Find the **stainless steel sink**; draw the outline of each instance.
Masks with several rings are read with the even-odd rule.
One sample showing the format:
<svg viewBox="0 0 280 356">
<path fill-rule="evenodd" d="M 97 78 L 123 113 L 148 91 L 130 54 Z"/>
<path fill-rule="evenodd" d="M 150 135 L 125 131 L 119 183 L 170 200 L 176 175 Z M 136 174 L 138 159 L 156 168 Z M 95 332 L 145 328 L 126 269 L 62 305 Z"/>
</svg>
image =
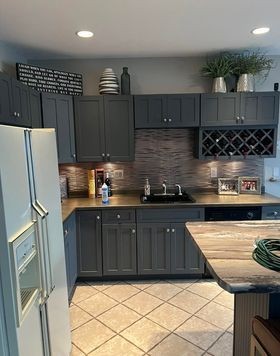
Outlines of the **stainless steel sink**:
<svg viewBox="0 0 280 356">
<path fill-rule="evenodd" d="M 166 194 L 156 193 L 157 194 L 152 194 L 148 196 L 142 195 L 140 197 L 140 201 L 145 204 L 150 203 L 175 203 L 179 202 L 184 203 L 193 203 L 196 201 L 195 200 L 190 194 L 186 193 L 182 193 L 182 195 L 171 193 Z"/>
</svg>

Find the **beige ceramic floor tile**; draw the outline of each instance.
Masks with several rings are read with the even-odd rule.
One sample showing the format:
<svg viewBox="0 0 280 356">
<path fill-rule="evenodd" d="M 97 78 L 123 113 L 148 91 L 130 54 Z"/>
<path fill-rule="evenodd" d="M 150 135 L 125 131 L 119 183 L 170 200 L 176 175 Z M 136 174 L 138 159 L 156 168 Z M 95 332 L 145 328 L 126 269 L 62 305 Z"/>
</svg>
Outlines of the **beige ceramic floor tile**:
<svg viewBox="0 0 280 356">
<path fill-rule="evenodd" d="M 198 281 L 195 279 L 171 279 L 166 281 L 182 289 L 184 289 L 188 288 L 192 285 Z"/>
<path fill-rule="evenodd" d="M 154 356 L 197 356 L 201 355 L 205 352 L 187 341 L 174 334 L 171 334 L 152 350 L 149 353 L 149 355 Z"/>
<path fill-rule="evenodd" d="M 188 291 L 190 291 L 201 296 L 210 300 L 212 299 L 222 292 L 223 290 L 221 287 L 220 288 L 216 282 L 203 281 L 203 280 L 191 285 L 188 289 Z"/>
<path fill-rule="evenodd" d="M 230 333 L 227 332 L 207 351 L 211 354 L 217 356 L 225 356 L 223 355 L 232 356 L 233 354 L 233 335 Z"/>
<path fill-rule="evenodd" d="M 192 314 L 196 312 L 206 304 L 210 301 L 190 292 L 187 291 L 189 290 L 184 290 L 168 301 L 170 303 Z"/>
<path fill-rule="evenodd" d="M 232 310 L 221 305 L 215 303 L 215 302 L 211 302 L 205 306 L 199 311 L 196 314 L 196 316 L 213 324 L 225 330 L 233 323 L 233 310 Z"/>
<path fill-rule="evenodd" d="M 148 351 L 168 335 L 168 331 L 149 320 L 144 318 L 138 321 L 128 328 L 121 333 L 121 335 L 138 347 L 146 352 Z"/>
<path fill-rule="evenodd" d="M 98 293 L 98 291 L 90 286 L 84 283 L 82 283 L 76 285 L 74 294 L 71 301 L 76 304 Z"/>
<path fill-rule="evenodd" d="M 115 333 L 98 321 L 94 319 L 91 321 L 76 329 L 72 333 L 72 340 L 75 345 L 85 353 L 87 354 L 108 340 L 115 335 Z"/>
<path fill-rule="evenodd" d="M 91 353 L 90 352 L 89 356 L 139 356 L 144 355 L 144 352 L 139 349 L 123 338 L 121 336 L 117 335 Z"/>
<path fill-rule="evenodd" d="M 234 325 L 233 324 L 226 330 L 229 332 L 233 334 L 234 329 Z"/>
<path fill-rule="evenodd" d="M 213 301 L 226 307 L 232 309 L 234 309 L 234 294 L 229 293 L 226 291 L 221 292 L 218 296 L 213 299 Z"/>
<path fill-rule="evenodd" d="M 175 333 L 182 337 L 201 348 L 206 350 L 222 335 L 223 331 L 219 328 L 205 321 L 194 316 L 189 319 L 176 330 Z"/>
<path fill-rule="evenodd" d="M 95 317 L 101 314 L 116 305 L 117 305 L 116 301 L 115 301 L 109 297 L 100 292 L 99 293 L 77 304 L 78 306 L 88 313 Z"/>
<path fill-rule="evenodd" d="M 159 298 L 164 300 L 168 300 L 177 294 L 181 291 L 181 288 L 178 287 L 167 282 L 159 282 L 145 289 L 145 292 L 153 295 Z"/>
<path fill-rule="evenodd" d="M 172 331 L 189 318 L 192 316 L 188 313 L 174 306 L 167 303 L 164 303 L 164 304 L 160 306 L 147 315 L 146 316 L 146 317 L 164 327 L 171 331 Z"/>
<path fill-rule="evenodd" d="M 71 356 L 85 356 L 85 354 L 79 350 L 76 346 L 72 344 Z"/>
<path fill-rule="evenodd" d="M 159 280 L 129 280 L 126 282 L 133 286 L 141 290 L 143 290 L 149 287 L 154 284 L 159 282 Z"/>
<path fill-rule="evenodd" d="M 92 316 L 87 313 L 83 310 L 78 307 L 79 306 L 74 305 L 69 309 L 70 313 L 70 320 L 71 330 L 73 330 L 87 322 L 92 319 Z"/>
<path fill-rule="evenodd" d="M 88 281 L 87 284 L 93 287 L 99 291 L 102 291 L 109 288 L 110 287 L 119 283 L 119 281 Z"/>
<path fill-rule="evenodd" d="M 101 315 L 97 318 L 97 319 L 101 321 L 106 325 L 118 333 L 139 319 L 141 316 L 132 310 L 120 304 L 119 304 Z"/>
<path fill-rule="evenodd" d="M 136 288 L 128 284 L 124 283 L 120 283 L 120 284 L 115 285 L 105 290 L 104 291 L 105 294 L 119 302 L 121 302 L 129 298 L 137 293 L 139 293 L 139 289 Z"/>
<path fill-rule="evenodd" d="M 142 315 L 145 315 L 150 312 L 158 306 L 163 303 L 163 301 L 151 295 L 146 293 L 145 291 L 141 291 L 141 292 L 122 303 L 125 305 Z"/>
</svg>

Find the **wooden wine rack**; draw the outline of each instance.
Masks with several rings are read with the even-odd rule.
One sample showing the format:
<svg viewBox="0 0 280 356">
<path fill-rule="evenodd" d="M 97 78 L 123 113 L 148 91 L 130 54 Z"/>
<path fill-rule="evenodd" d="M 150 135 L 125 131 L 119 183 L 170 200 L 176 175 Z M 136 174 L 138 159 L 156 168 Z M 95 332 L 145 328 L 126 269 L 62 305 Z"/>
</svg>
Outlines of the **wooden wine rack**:
<svg viewBox="0 0 280 356">
<path fill-rule="evenodd" d="M 269 127 L 262 128 L 258 128 L 226 129 L 219 129 L 215 128 L 211 129 L 200 129 L 199 134 L 199 159 L 214 159 L 251 158 L 260 157 L 264 158 L 271 157 L 275 157 L 276 151 L 277 127 Z"/>
</svg>

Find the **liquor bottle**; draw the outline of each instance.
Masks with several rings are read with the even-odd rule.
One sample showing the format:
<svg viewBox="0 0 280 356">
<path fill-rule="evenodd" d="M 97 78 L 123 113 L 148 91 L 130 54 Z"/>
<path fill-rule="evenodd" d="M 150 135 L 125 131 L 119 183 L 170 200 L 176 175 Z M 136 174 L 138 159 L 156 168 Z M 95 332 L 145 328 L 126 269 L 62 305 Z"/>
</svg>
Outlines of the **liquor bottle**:
<svg viewBox="0 0 280 356">
<path fill-rule="evenodd" d="M 105 183 L 108 187 L 108 196 L 111 197 L 112 195 L 111 185 L 111 181 L 109 177 L 109 173 L 107 172 L 106 174 Z"/>
<path fill-rule="evenodd" d="M 150 186 L 148 178 L 146 178 L 144 188 L 144 194 L 145 196 L 149 196 L 150 194 Z"/>
</svg>

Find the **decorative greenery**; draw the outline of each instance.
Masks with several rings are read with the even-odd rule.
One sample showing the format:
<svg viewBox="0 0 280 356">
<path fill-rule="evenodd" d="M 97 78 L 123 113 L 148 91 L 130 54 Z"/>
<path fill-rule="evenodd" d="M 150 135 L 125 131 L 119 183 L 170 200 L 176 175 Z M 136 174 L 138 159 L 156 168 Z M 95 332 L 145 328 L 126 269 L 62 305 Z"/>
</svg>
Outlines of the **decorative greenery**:
<svg viewBox="0 0 280 356">
<path fill-rule="evenodd" d="M 224 77 L 224 78 L 229 76 L 229 75 L 233 74 L 234 70 L 234 63 L 233 58 L 231 55 L 225 54 L 221 54 L 220 56 L 212 59 L 207 59 L 207 61 L 205 65 L 201 68 L 201 72 L 203 76 L 212 77 L 210 78 Z"/>
<path fill-rule="evenodd" d="M 263 53 L 259 50 L 255 51 L 249 51 L 249 50 L 242 53 L 231 55 L 234 69 L 232 73 L 239 76 L 243 74 L 249 74 L 256 75 L 262 72 L 266 71 L 266 76 L 273 65 L 273 60 L 269 58 Z"/>
</svg>

